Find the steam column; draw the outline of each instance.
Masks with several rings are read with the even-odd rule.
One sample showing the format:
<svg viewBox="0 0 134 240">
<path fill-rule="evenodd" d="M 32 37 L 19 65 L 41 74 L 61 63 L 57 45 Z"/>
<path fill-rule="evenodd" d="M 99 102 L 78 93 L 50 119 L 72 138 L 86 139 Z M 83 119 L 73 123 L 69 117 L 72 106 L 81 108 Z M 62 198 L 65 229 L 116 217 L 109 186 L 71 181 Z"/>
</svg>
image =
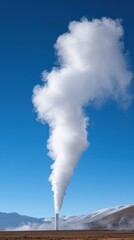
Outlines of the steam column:
<svg viewBox="0 0 134 240">
<path fill-rule="evenodd" d="M 59 215 L 60 214 L 56 213 L 55 218 L 55 230 L 59 230 Z"/>
</svg>

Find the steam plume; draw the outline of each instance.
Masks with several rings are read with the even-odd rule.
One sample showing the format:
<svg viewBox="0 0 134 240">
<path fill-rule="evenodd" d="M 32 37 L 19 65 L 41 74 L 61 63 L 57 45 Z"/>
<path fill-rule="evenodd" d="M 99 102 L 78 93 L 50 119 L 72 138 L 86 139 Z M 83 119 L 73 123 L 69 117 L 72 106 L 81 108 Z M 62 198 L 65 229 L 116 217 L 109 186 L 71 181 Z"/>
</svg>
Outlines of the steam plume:
<svg viewBox="0 0 134 240">
<path fill-rule="evenodd" d="M 54 194 L 54 200 L 55 212 L 58 213 L 62 205 L 64 194 L 72 176 L 81 154 L 88 146 L 86 126 L 87 128 L 88 119 L 85 115 L 84 110 L 84 106 L 88 104 L 90 105 L 103 104 L 106 100 L 111 99 L 121 103 L 124 107 L 128 106 L 131 100 L 131 96 L 128 89 L 130 85 L 132 77 L 132 73 L 128 69 L 127 63 L 124 51 L 123 38 L 123 29 L 120 20 L 113 20 L 108 18 L 96 19 L 89 21 L 85 18 L 78 22 L 74 21 L 69 23 L 69 31 L 58 38 L 55 47 L 60 67 L 55 67 L 49 72 L 43 72 L 43 86 L 35 86 L 33 93 L 33 103 L 39 119 L 43 122 L 48 122 L 50 129 L 50 135 L 47 146 L 49 151 L 49 155 L 54 161 L 51 167 L 52 168 L 52 172 L 50 176 L 50 180 Z"/>
</svg>

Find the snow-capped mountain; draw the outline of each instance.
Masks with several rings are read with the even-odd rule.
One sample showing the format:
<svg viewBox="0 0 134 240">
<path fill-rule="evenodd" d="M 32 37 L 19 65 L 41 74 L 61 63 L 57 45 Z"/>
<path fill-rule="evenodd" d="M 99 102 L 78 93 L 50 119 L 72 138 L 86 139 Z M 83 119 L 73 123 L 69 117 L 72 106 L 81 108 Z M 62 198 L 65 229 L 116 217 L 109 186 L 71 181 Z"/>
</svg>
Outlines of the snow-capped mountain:
<svg viewBox="0 0 134 240">
<path fill-rule="evenodd" d="M 134 229 L 134 204 L 129 204 L 131 205 L 128 205 L 100 210 L 89 214 L 90 215 L 72 216 L 66 216 L 60 217 L 59 222 L 60 229 Z M 20 215 L 16 213 L 0 213 L 0 229 L 3 230 L 45 230 L 54 229 L 54 218 L 36 218 Z"/>
<path fill-rule="evenodd" d="M 131 205 L 127 205 L 108 209 L 103 209 L 92 213 L 88 215 L 67 217 L 65 218 L 68 225 L 74 229 L 134 229 L 134 206 L 132 203 Z"/>
</svg>

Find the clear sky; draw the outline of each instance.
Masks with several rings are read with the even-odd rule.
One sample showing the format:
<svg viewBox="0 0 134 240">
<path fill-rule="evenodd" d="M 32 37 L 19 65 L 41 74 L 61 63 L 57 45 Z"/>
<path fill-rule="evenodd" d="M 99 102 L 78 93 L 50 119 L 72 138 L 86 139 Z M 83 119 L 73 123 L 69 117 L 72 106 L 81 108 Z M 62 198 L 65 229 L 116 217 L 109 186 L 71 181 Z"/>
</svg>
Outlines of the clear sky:
<svg viewBox="0 0 134 240">
<path fill-rule="evenodd" d="M 44 69 L 50 70 L 56 63 L 56 59 L 53 46 L 56 41 L 57 37 L 67 31 L 68 23 L 73 20 L 78 20 L 85 15 L 88 19 L 105 17 L 118 18 L 123 19 L 123 25 L 125 33 L 124 38 L 125 46 L 129 54 L 130 68 L 134 73 L 134 36 L 133 32 L 134 20 L 133 12 L 134 4 L 133 0 L 114 0 L 110 1 L 104 0 L 38 0 L 0 0 L 0 107 L 1 111 L 0 118 L 0 212 L 12 212 L 39 217 L 46 216 L 51 216 L 54 214 L 53 201 L 53 195 L 48 178 L 51 172 L 50 167 L 52 161 L 47 155 L 47 151 L 46 144 L 48 136 L 48 126 L 37 122 L 31 99 L 34 85 L 41 83 L 41 74 Z M 127 110 L 122 109 L 115 103 L 109 102 L 100 109 L 88 108 L 87 113 L 90 118 L 90 124 L 88 128 L 89 134 L 88 138 L 91 144 L 89 149 L 85 151 L 80 160 L 66 194 L 61 212 L 62 215 L 83 214 L 88 214 L 89 212 L 103 208 L 126 204 L 134 202 L 134 191 L 133 191 L 134 179 L 134 101 Z"/>
</svg>

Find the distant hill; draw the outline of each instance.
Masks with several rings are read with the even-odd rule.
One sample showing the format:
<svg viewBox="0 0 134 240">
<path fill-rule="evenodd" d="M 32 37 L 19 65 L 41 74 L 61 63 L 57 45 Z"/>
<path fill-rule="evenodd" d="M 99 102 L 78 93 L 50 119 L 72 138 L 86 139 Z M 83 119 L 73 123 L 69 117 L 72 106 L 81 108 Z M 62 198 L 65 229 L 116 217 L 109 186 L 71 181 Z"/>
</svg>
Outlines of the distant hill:
<svg viewBox="0 0 134 240">
<path fill-rule="evenodd" d="M 43 220 L 43 219 L 36 218 L 27 216 L 24 216 L 17 213 L 1 213 L 0 211 L 0 229 L 13 228 L 14 228 L 31 223 L 33 223 L 42 224 Z"/>
<path fill-rule="evenodd" d="M 126 230 L 130 229 L 134 229 L 134 205 L 130 203 L 130 205 L 121 206 L 112 208 L 104 209 L 88 214 L 90 215 L 72 216 L 64 216 L 60 217 L 59 221 L 60 229 L 122 229 Z M 54 229 L 54 218 L 37 218 L 26 216 L 20 215 L 16 213 L 0 213 L 0 230 L 41 230 Z"/>
</svg>

